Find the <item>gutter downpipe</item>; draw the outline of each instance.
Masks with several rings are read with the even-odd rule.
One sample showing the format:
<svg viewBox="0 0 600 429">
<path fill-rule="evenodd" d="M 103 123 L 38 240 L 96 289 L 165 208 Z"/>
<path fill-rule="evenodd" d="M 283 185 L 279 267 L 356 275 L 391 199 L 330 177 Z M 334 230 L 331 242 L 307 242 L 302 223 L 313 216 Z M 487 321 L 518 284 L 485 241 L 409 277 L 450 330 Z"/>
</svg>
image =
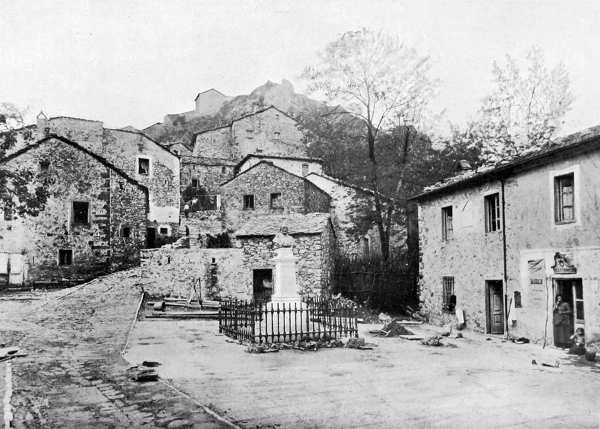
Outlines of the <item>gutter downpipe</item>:
<svg viewBox="0 0 600 429">
<path fill-rule="evenodd" d="M 508 298 L 508 285 L 507 262 L 507 255 L 506 232 L 506 214 L 505 191 L 505 184 L 504 179 L 500 179 L 501 184 L 502 224 L 502 234 L 503 256 L 503 283 L 504 305 L 504 323 L 504 335 L 506 339 L 508 339 L 509 333 L 509 328 L 508 323 L 509 319 Z"/>
</svg>

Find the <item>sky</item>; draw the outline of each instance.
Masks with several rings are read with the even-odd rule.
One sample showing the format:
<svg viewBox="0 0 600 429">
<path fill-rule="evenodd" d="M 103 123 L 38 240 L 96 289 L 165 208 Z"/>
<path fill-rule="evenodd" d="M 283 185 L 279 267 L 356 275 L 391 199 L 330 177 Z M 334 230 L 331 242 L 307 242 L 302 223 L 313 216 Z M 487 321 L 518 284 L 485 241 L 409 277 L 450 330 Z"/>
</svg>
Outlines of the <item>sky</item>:
<svg viewBox="0 0 600 429">
<path fill-rule="evenodd" d="M 213 87 L 228 95 L 246 94 L 268 80 L 279 82 L 288 78 L 301 93 L 306 85 L 299 77 L 305 66 L 316 62 L 317 52 L 344 32 L 364 27 L 397 35 L 405 42 L 433 60 L 432 77 L 440 80 L 438 92 L 431 105 L 434 110 L 447 112 L 443 120 L 461 124 L 473 116 L 482 98 L 490 89 L 492 63 L 508 54 L 522 58 L 534 44 L 542 49 L 550 66 L 562 60 L 570 74 L 575 99 L 562 133 L 572 132 L 600 123 L 600 1 L 492 1 L 292 0 L 187 0 L 154 1 L 0 0 L 0 102 L 11 102 L 28 109 L 28 118 L 34 118 L 41 108 L 49 116 L 71 116 L 101 120 L 109 127 L 133 126 L 141 128 L 162 120 L 165 114 L 192 110 L 196 93 Z"/>
</svg>

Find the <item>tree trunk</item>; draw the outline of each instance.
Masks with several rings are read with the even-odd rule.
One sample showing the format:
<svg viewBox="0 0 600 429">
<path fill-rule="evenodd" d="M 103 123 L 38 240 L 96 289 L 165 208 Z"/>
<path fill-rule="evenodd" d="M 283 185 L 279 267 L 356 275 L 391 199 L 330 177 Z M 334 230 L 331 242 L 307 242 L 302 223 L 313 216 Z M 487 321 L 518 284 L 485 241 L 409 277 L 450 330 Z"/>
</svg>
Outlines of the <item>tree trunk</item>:
<svg viewBox="0 0 600 429">
<path fill-rule="evenodd" d="M 373 132 L 372 124 L 368 123 L 367 126 L 367 134 L 369 158 L 371 165 L 371 185 L 374 192 L 375 208 L 375 222 L 378 229 L 382 257 L 385 262 L 389 259 L 389 233 L 385 228 L 383 216 L 383 207 L 380 194 L 379 193 L 378 179 L 377 162 L 375 154 L 375 136 Z"/>
</svg>

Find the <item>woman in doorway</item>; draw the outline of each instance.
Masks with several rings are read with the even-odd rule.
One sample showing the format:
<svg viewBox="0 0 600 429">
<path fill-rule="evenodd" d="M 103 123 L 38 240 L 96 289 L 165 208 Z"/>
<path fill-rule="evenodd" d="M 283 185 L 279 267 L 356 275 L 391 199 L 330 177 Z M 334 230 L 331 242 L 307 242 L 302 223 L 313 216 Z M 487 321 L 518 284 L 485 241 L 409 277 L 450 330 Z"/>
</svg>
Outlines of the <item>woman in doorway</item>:
<svg viewBox="0 0 600 429">
<path fill-rule="evenodd" d="M 561 347 L 568 347 L 570 344 L 570 338 L 572 334 L 572 325 L 571 327 L 572 312 L 569 303 L 563 300 L 560 294 L 555 297 L 554 314 L 553 320 L 554 322 L 554 333 L 555 345 Z"/>
</svg>

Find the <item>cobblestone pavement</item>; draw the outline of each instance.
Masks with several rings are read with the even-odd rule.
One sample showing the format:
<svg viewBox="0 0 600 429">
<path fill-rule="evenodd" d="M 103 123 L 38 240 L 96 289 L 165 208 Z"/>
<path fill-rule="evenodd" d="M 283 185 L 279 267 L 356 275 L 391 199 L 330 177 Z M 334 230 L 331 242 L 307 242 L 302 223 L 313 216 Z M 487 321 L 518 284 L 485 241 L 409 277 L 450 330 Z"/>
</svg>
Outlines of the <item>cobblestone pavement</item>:
<svg viewBox="0 0 600 429">
<path fill-rule="evenodd" d="M 362 335 L 378 346 L 371 350 L 331 349 L 309 352 L 290 350 L 266 354 L 247 354 L 242 346 L 218 334 L 216 321 L 146 321 L 136 324 L 126 356 L 133 359 L 145 356 L 162 361 L 161 374 L 200 402 L 209 402 L 243 427 L 319 428 L 476 428 L 487 427 L 562 428 L 598 428 L 600 424 L 600 364 L 593 365 L 553 348 L 542 350 L 539 345 L 529 344 L 520 345 L 467 332 L 464 339 L 444 339 L 444 343 L 455 346 L 427 347 L 415 341 L 368 336 L 367 330 L 376 327 L 361 325 Z M 560 368 L 542 367 L 541 362 L 554 363 L 558 359 Z M 425 327 L 418 330 L 430 335 L 435 328 Z M 533 358 L 539 365 L 531 364 Z"/>
<path fill-rule="evenodd" d="M 121 355 L 141 296 L 141 289 L 135 285 L 138 271 L 132 270 L 97 280 L 83 286 L 47 293 L 0 295 L 0 343 L 18 345 L 28 356 L 12 360 L 13 386 L 12 406 L 14 415 L 13 426 L 19 428 L 117 428 L 159 427 L 178 428 L 185 427 L 212 428 L 229 427 L 208 412 L 202 406 L 173 389 L 163 382 L 136 383 L 127 379 L 126 372 L 129 365 Z"/>
</svg>

